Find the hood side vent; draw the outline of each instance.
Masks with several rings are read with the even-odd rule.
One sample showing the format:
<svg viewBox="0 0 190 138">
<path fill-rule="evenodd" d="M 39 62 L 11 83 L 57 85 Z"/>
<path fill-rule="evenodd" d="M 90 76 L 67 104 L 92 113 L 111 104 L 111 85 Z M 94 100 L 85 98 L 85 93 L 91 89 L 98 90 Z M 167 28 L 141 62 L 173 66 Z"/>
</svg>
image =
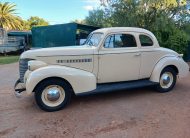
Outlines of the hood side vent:
<svg viewBox="0 0 190 138">
<path fill-rule="evenodd" d="M 77 63 L 88 62 L 92 62 L 92 59 L 88 58 L 90 59 L 75 59 L 61 60 L 56 60 L 57 63 Z"/>
</svg>

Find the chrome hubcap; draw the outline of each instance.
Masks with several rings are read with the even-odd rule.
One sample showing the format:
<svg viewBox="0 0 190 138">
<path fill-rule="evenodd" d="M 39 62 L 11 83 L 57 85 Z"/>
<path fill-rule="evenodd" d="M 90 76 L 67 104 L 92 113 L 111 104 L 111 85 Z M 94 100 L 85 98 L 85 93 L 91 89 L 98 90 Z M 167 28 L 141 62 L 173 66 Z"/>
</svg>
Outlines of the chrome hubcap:
<svg viewBox="0 0 190 138">
<path fill-rule="evenodd" d="M 166 73 L 163 73 L 160 79 L 160 84 L 162 88 L 166 88 L 166 89 L 170 87 L 172 85 L 173 81 L 174 77 L 173 79 L 173 74 L 169 72 L 164 72 Z"/>
<path fill-rule="evenodd" d="M 59 99 L 60 95 L 60 94 L 59 90 L 55 88 L 52 88 L 48 90 L 47 95 L 47 99 L 51 101 L 55 101 Z"/>
<path fill-rule="evenodd" d="M 43 90 L 41 97 L 44 104 L 48 106 L 53 107 L 60 105 L 65 99 L 65 93 L 64 89 L 60 86 L 56 85 L 51 85 L 47 87 Z"/>
<path fill-rule="evenodd" d="M 170 78 L 168 74 L 165 74 L 163 77 L 163 82 L 165 85 L 169 84 L 170 80 Z"/>
</svg>

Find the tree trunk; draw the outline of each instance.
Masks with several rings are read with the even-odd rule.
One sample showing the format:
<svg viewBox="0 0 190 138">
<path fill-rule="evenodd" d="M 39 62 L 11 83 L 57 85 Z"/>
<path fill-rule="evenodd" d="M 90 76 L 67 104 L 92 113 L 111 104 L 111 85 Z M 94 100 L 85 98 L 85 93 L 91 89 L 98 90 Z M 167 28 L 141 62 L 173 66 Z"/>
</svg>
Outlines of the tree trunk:
<svg viewBox="0 0 190 138">
<path fill-rule="evenodd" d="M 0 23 L 0 29 L 3 29 L 3 27 Z"/>
</svg>

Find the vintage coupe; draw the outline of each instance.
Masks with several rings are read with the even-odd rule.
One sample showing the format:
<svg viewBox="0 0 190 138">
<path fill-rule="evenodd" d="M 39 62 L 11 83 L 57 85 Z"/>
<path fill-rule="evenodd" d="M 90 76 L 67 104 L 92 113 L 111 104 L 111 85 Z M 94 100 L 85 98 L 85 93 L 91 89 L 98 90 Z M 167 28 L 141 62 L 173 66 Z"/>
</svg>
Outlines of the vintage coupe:
<svg viewBox="0 0 190 138">
<path fill-rule="evenodd" d="M 34 91 L 36 102 L 40 108 L 46 111 L 56 111 L 62 109 L 69 103 L 72 94 L 85 94 L 91 92 L 103 92 L 121 90 L 129 88 L 145 86 L 151 85 L 155 85 L 156 90 L 160 92 L 168 92 L 175 86 L 177 77 L 186 77 L 189 71 L 189 65 L 183 60 L 181 55 L 169 49 L 163 48 L 160 47 L 156 38 L 150 31 L 141 28 L 123 27 L 116 27 L 114 28 L 105 28 L 96 30 L 89 35 L 84 45 L 80 46 L 74 46 L 54 48 L 47 48 L 27 51 L 22 54 L 20 58 L 20 77 L 15 86 L 15 94 L 18 96 L 23 91 L 30 95 Z"/>
</svg>

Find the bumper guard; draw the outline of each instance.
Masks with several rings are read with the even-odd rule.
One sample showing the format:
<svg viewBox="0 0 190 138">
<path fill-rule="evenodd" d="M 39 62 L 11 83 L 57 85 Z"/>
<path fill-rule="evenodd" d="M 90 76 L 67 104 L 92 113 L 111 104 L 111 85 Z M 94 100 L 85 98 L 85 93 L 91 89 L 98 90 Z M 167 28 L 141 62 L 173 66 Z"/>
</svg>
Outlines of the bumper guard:
<svg viewBox="0 0 190 138">
<path fill-rule="evenodd" d="M 16 97 L 19 98 L 21 97 L 21 93 L 27 89 L 23 87 L 23 83 L 21 83 L 20 79 L 18 79 L 15 84 L 14 87 L 15 92 L 14 92 Z"/>
</svg>

